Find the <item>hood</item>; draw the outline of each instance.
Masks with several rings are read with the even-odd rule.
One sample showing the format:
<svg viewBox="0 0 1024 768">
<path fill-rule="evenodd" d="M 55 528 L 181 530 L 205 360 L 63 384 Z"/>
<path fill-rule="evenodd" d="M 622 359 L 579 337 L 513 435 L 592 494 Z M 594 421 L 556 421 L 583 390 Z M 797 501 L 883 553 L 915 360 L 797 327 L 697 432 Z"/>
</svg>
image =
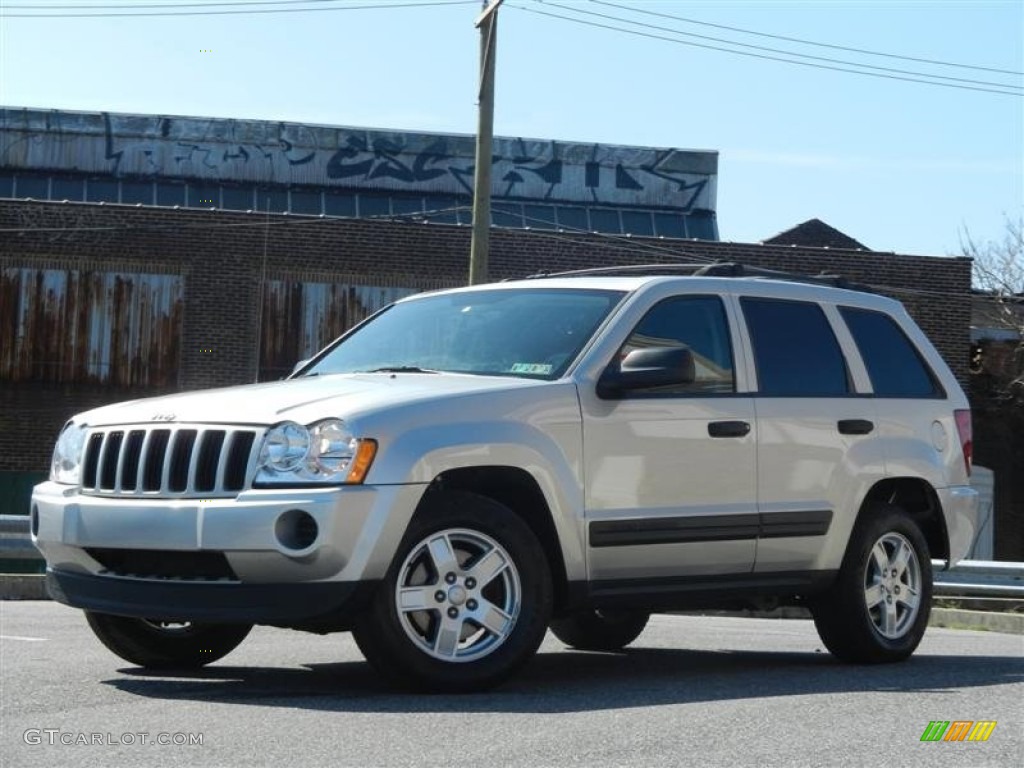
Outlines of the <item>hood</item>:
<svg viewBox="0 0 1024 768">
<path fill-rule="evenodd" d="M 435 400 L 465 394 L 543 386 L 548 383 L 536 380 L 450 374 L 381 373 L 377 374 L 339 374 L 192 392 L 125 402 L 102 407 L 80 414 L 74 421 L 92 426 L 106 426 L 160 422 L 180 423 L 268 425 L 287 420 L 307 424 L 327 417 L 348 418 L 392 405 Z"/>
</svg>

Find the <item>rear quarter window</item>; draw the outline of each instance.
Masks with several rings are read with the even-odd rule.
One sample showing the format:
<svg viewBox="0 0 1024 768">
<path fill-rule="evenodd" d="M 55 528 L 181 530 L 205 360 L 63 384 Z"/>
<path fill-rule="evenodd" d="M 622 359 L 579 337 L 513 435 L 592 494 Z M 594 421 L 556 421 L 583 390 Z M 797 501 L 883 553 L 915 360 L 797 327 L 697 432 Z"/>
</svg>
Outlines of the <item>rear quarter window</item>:
<svg viewBox="0 0 1024 768">
<path fill-rule="evenodd" d="M 874 393 L 877 397 L 925 398 L 942 396 L 942 391 L 934 375 L 925 363 L 918 350 L 895 321 L 885 313 L 849 307 L 840 307 L 840 312 L 853 337 L 868 371 Z"/>
</svg>

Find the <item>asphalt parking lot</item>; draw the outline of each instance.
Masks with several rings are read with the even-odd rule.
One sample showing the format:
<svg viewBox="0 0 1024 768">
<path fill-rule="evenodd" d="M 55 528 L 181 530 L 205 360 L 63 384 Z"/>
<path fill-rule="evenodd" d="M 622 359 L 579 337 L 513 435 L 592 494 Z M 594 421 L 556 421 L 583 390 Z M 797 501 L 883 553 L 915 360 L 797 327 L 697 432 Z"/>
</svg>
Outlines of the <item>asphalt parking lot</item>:
<svg viewBox="0 0 1024 768">
<path fill-rule="evenodd" d="M 431 696 L 403 693 L 387 687 L 364 662 L 347 634 L 323 637 L 258 627 L 240 648 L 216 664 L 198 672 L 153 674 L 131 667 L 109 653 L 92 636 L 79 612 L 51 602 L 0 602 L 0 762 L 5 766 L 322 766 L 716 766 L 747 765 L 1020 766 L 1024 762 L 1024 636 L 931 627 L 916 656 L 907 663 L 877 667 L 850 667 L 835 662 L 824 650 L 810 621 L 680 616 L 656 616 L 634 647 L 622 655 L 570 651 L 549 634 L 537 658 L 515 679 L 496 691 L 466 696 Z M 922 733 L 931 720 L 989 720 L 998 723 L 987 742 L 920 742 Z"/>
</svg>

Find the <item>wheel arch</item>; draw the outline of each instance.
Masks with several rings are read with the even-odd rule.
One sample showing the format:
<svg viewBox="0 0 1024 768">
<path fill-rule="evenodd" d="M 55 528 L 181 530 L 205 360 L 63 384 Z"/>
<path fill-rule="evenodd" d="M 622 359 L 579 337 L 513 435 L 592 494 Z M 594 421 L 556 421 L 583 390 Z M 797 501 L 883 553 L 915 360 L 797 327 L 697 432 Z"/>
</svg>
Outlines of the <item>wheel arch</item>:
<svg viewBox="0 0 1024 768">
<path fill-rule="evenodd" d="M 945 560 L 949 558 L 949 537 L 941 504 L 935 489 L 927 480 L 917 477 L 896 477 L 879 480 L 867 493 L 858 512 L 857 523 L 881 504 L 893 504 L 905 510 L 914 520 L 920 528 L 928 545 L 931 558 Z"/>
<path fill-rule="evenodd" d="M 560 536 L 552 510 L 536 478 L 521 467 L 494 465 L 479 465 L 462 467 L 446 470 L 436 476 L 424 494 L 416 510 L 417 514 L 428 505 L 431 494 L 451 490 L 467 491 L 489 498 L 509 508 L 527 524 L 540 543 L 548 561 L 552 576 L 556 612 L 562 612 L 575 598 L 570 594 L 572 581 L 567 566 L 567 554 L 564 550 L 564 536 Z"/>
</svg>

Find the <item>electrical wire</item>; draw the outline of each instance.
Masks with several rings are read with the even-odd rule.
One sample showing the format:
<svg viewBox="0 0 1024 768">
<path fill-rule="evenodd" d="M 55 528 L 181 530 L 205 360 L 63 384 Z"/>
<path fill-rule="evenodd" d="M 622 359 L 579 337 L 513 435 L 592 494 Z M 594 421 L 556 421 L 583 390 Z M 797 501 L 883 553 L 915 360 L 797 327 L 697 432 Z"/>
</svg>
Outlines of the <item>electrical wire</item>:
<svg viewBox="0 0 1024 768">
<path fill-rule="evenodd" d="M 673 28 L 636 21 L 621 17 L 601 13 L 586 11 L 547 0 L 534 0 L 544 6 L 557 8 L 561 10 L 629 24 L 648 29 L 755 50 L 829 63 L 925 78 L 944 80 L 1003 88 L 1011 88 L 1024 90 L 1024 86 L 1020 86 L 992 81 L 941 75 L 918 71 L 879 66 L 841 59 L 805 54 L 788 50 L 744 43 L 716 37 L 681 31 Z"/>
<path fill-rule="evenodd" d="M 37 227 L 29 226 L 0 228 L 0 234 L 28 234 L 40 232 L 131 232 L 190 229 L 226 229 L 273 226 L 293 226 L 336 221 L 344 219 L 357 220 L 376 220 L 395 221 L 424 219 L 444 213 L 468 210 L 470 206 L 454 206 L 423 211 L 415 211 L 406 213 L 382 214 L 354 217 L 343 217 L 320 214 L 305 215 L 288 214 L 287 218 L 283 218 L 268 223 L 264 221 L 253 221 L 226 223 L 145 224 L 141 225 L 122 224 L 89 226 L 69 226 Z M 219 213 L 243 214 L 262 213 L 259 211 L 242 211 L 227 209 L 213 209 Z M 189 207 L 177 209 L 182 213 L 204 213 L 210 209 Z M 124 208 L 135 209 L 135 206 L 116 204 Z M 168 210 L 167 206 L 149 206 L 164 210 Z M 19 198 L 15 202 L 23 202 Z"/>
<path fill-rule="evenodd" d="M 621 10 L 693 24 L 762 37 L 813 46 L 863 54 L 936 65 L 1015 75 L 1024 75 L 1024 71 L 1007 70 L 997 68 L 901 55 L 827 43 L 769 33 L 714 23 L 623 5 L 602 0 L 589 0 L 594 4 L 611 7 Z"/>
<path fill-rule="evenodd" d="M 264 9 L 260 8 L 232 10 L 198 11 L 160 11 L 153 13 L 129 12 L 75 13 L 48 14 L 44 13 L 7 13 L 0 8 L 0 18 L 49 18 L 56 19 L 79 18 L 151 17 L 271 14 L 280 13 L 329 12 L 340 11 L 372 10 L 450 6 L 476 4 L 477 0 L 430 0 L 426 2 L 378 2 L 362 5 Z"/>
<path fill-rule="evenodd" d="M 238 6 L 281 5 L 311 5 L 321 3 L 350 2 L 352 0 L 227 0 L 215 2 L 148 3 L 132 3 L 126 2 L 114 4 L 81 4 L 65 5 L 33 4 L 16 4 L 6 3 L 2 7 L 30 10 L 50 11 L 57 10 L 71 10 L 134 9 L 204 7 Z"/>
<path fill-rule="evenodd" d="M 1014 91 L 951 83 L 887 74 L 813 63 L 773 56 L 729 49 L 636 30 L 632 30 L 610 25 L 562 15 L 542 10 L 507 3 L 505 7 L 537 15 L 559 19 L 586 26 L 603 29 L 644 38 L 660 40 L 686 46 L 712 50 L 763 60 L 769 60 L 817 69 L 843 72 L 877 78 L 909 82 L 962 90 L 991 93 L 1019 98 L 1024 94 Z M 1002 86 L 1008 88 L 1014 86 Z"/>
</svg>

